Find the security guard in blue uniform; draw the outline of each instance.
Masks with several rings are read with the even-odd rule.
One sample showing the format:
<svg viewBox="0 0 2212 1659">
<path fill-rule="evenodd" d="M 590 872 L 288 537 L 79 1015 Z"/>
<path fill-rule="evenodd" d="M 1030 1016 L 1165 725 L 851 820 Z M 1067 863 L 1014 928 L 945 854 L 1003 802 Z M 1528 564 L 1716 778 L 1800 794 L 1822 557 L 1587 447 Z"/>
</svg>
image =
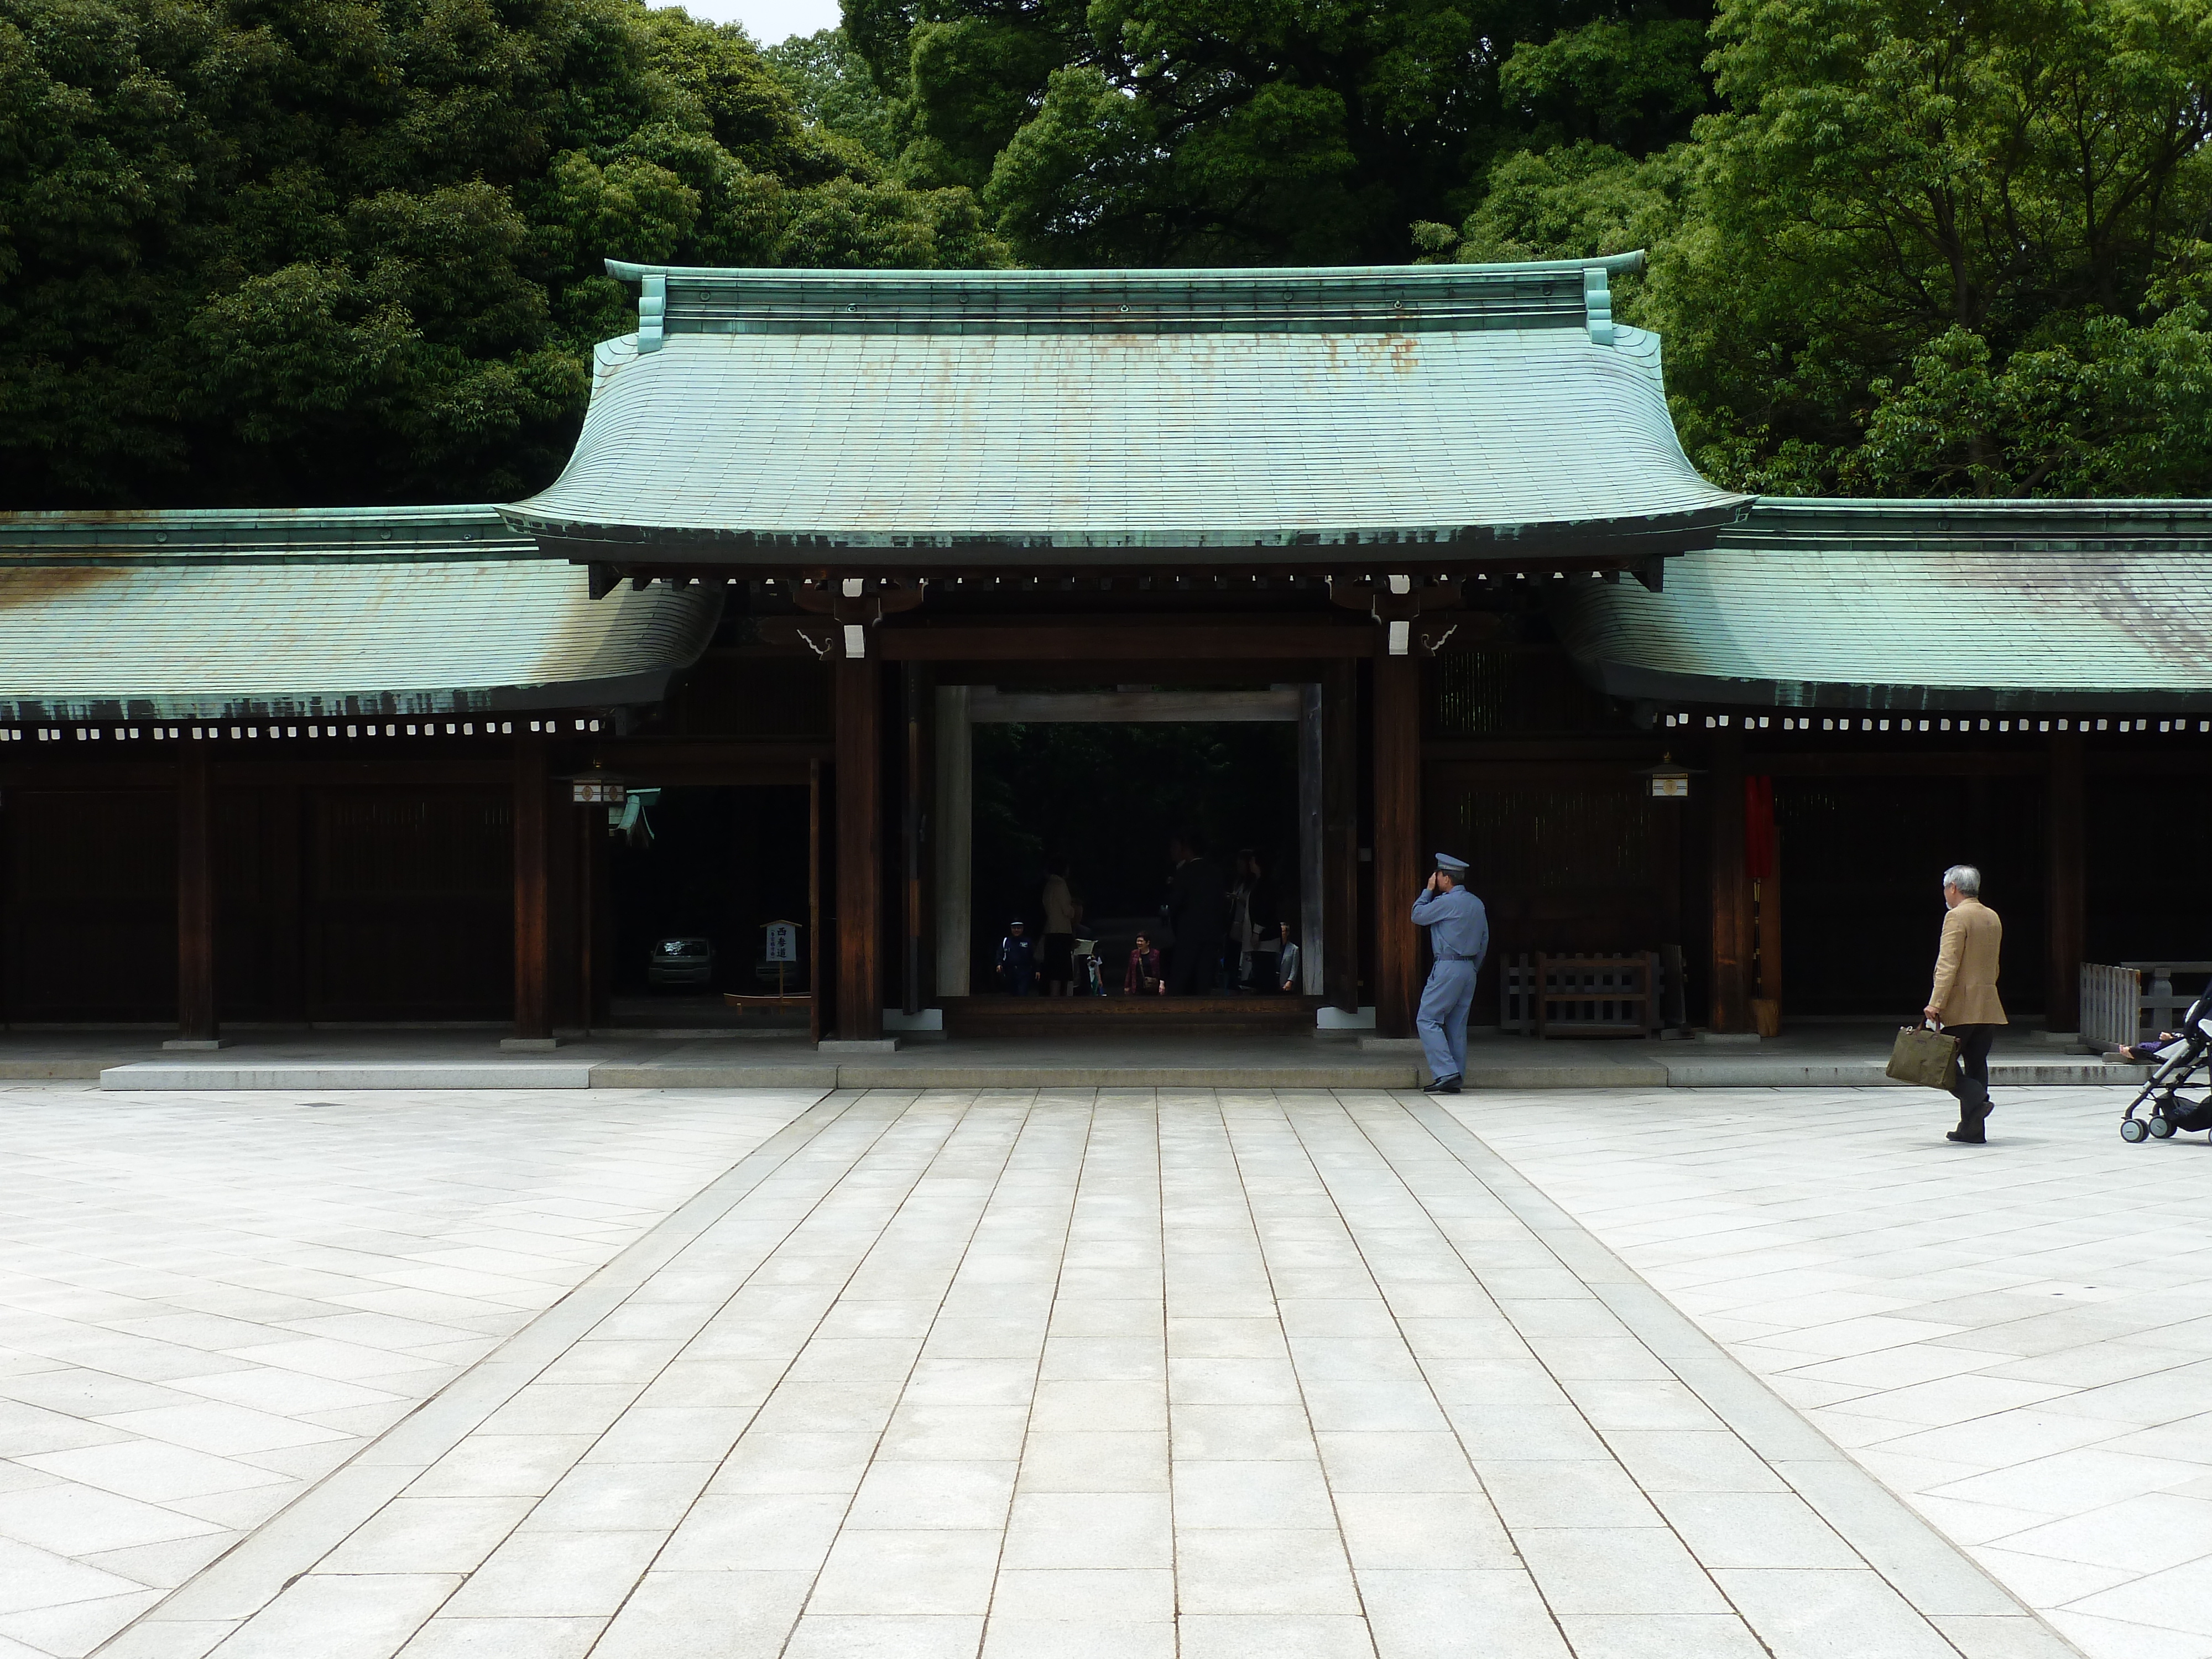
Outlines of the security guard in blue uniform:
<svg viewBox="0 0 2212 1659">
<path fill-rule="evenodd" d="M 1490 942 L 1486 913 L 1481 901 L 1463 885 L 1468 865 L 1449 854 L 1438 854 L 1435 871 L 1413 907 L 1412 921 L 1429 928 L 1433 963 L 1419 1004 L 1416 1024 L 1432 1080 L 1424 1087 L 1430 1093 L 1461 1093 L 1465 1067 L 1466 1030 L 1475 981 Z"/>
</svg>

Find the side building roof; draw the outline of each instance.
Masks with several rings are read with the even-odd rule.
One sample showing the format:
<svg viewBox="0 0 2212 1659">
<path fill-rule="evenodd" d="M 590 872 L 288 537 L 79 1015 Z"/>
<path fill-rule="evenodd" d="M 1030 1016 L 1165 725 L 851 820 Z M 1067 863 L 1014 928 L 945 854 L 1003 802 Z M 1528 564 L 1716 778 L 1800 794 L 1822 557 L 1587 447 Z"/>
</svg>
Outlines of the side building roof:
<svg viewBox="0 0 2212 1659">
<path fill-rule="evenodd" d="M 836 271 L 608 267 L 641 289 L 640 331 L 599 347 L 592 404 L 569 465 L 548 490 L 506 509 L 509 521 L 567 557 L 631 566 L 702 562 L 772 573 L 959 574 L 1208 567 L 1399 572 L 1485 561 L 1626 562 L 1708 544 L 1748 500 L 1711 485 L 1687 462 L 1668 415 L 1656 337 L 1611 321 L 1609 274 L 1641 262 L 1632 257 L 1508 266 L 1127 271 Z"/>
<path fill-rule="evenodd" d="M 428 507 L 0 514 L 0 720 L 24 722 L 414 714 L 600 707 L 657 701 L 672 675 L 704 651 L 720 611 L 719 589 L 658 585 L 592 601 L 586 571 L 544 556 L 489 506 Z"/>
<path fill-rule="evenodd" d="M 1588 676 L 1610 695 L 1650 702 L 1769 705 L 1785 708 L 1937 710 L 2212 710 L 2212 501 L 1888 501 L 1764 498 L 1711 550 L 1670 563 L 1663 593 L 1596 583 L 1578 584 L 1558 600 L 1554 624 Z"/>
</svg>

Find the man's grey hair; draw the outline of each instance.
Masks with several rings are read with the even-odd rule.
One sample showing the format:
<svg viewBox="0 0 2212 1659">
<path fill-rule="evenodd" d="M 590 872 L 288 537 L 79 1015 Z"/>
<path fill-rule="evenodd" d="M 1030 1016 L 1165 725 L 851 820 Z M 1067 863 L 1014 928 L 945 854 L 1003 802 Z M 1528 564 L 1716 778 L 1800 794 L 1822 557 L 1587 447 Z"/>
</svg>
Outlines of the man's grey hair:
<svg viewBox="0 0 2212 1659">
<path fill-rule="evenodd" d="M 1967 865 L 1957 865 L 1946 869 L 1943 877 L 1943 884 L 1948 887 L 1954 887 L 1962 896 L 1978 896 L 1982 880 L 1981 873 L 1978 867 Z"/>
</svg>

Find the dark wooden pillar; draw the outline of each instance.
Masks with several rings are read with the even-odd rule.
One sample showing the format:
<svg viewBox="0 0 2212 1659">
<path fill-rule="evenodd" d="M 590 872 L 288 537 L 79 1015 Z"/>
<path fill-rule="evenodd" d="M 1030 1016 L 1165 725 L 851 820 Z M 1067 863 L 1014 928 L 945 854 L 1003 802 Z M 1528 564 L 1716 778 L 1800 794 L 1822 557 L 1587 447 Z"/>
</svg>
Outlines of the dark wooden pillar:
<svg viewBox="0 0 2212 1659">
<path fill-rule="evenodd" d="M 514 744 L 513 782 L 514 1040 L 543 1043 L 551 1040 L 550 887 L 550 813 L 547 749 L 542 733 L 518 733 Z"/>
<path fill-rule="evenodd" d="M 178 868 L 177 892 L 178 1000 L 178 1042 L 210 1045 L 220 1041 L 217 1013 L 212 769 L 206 751 L 196 745 L 185 749 L 179 766 L 176 792 Z"/>
<path fill-rule="evenodd" d="M 882 836 L 881 817 L 882 719 L 880 666 L 875 658 L 842 658 L 835 667 L 836 898 L 836 1036 L 843 1040 L 871 1040 L 881 1036 L 883 1000 L 881 888 Z"/>
<path fill-rule="evenodd" d="M 1754 1030 L 1750 1007 L 1751 915 L 1745 856 L 1744 760 L 1741 731 L 1731 726 L 1716 732 L 1711 754 L 1711 944 L 1708 1025 L 1715 1032 L 1740 1033 Z"/>
<path fill-rule="evenodd" d="M 1322 963 L 1325 997 L 1334 1008 L 1355 1012 L 1359 1004 L 1357 664 L 1349 659 L 1328 662 L 1323 672 L 1322 698 Z"/>
<path fill-rule="evenodd" d="M 575 833 L 573 889 L 574 964 L 579 1022 L 586 1030 L 606 1023 L 607 988 L 603 961 L 610 939 L 604 915 L 607 883 L 602 863 L 607 842 L 605 807 L 594 805 L 573 812 Z"/>
<path fill-rule="evenodd" d="M 930 915 L 925 886 L 928 800 L 934 774 L 929 739 L 935 691 L 927 666 L 911 662 L 902 666 L 902 679 L 903 756 L 902 802 L 902 916 L 901 1006 L 907 1014 L 918 1013 L 934 991 L 925 920 Z"/>
<path fill-rule="evenodd" d="M 1423 881 L 1419 803 L 1420 731 L 1419 665 L 1416 658 L 1383 654 L 1373 659 L 1374 823 L 1376 1030 L 1380 1036 L 1412 1036 L 1419 999 L 1417 933 L 1409 912 Z"/>
<path fill-rule="evenodd" d="M 2083 740 L 2078 732 L 2053 733 L 2050 740 L 2046 777 L 2047 918 L 2045 976 L 2045 1028 L 2056 1031 L 2076 1031 L 2080 1029 L 2079 972 L 2085 950 L 2086 836 Z"/>
</svg>

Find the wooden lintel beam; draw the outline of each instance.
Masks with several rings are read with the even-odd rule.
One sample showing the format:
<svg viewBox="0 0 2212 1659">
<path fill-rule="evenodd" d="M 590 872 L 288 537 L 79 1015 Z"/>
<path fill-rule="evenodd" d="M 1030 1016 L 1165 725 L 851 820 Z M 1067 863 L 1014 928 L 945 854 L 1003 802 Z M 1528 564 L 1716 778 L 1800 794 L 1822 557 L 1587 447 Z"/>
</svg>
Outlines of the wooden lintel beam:
<svg viewBox="0 0 2212 1659">
<path fill-rule="evenodd" d="M 1138 624 L 1043 624 L 1012 617 L 1004 624 L 961 624 L 884 629 L 876 635 L 878 653 L 886 661 L 948 662 L 1169 661 L 1216 662 L 1224 660 L 1358 659 L 1375 656 L 1379 630 L 1370 625 L 1237 623 L 1214 622 L 1194 625 L 1147 619 Z"/>
</svg>

